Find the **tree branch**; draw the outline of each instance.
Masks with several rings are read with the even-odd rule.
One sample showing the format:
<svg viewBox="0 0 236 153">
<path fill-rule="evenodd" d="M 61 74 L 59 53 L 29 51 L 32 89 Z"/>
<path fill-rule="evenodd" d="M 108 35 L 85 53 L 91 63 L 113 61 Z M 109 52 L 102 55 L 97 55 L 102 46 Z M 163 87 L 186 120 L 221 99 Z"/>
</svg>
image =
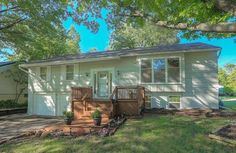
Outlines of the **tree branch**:
<svg viewBox="0 0 236 153">
<path fill-rule="evenodd" d="M 11 10 L 18 8 L 18 6 L 14 6 L 3 10 L 0 10 L 0 13 L 3 13 L 8 11 Z"/>
<path fill-rule="evenodd" d="M 188 24 L 186 23 L 180 23 L 176 25 L 172 24 L 168 24 L 168 22 L 166 21 L 160 21 L 156 22 L 156 25 L 168 28 L 180 30 L 184 30 L 197 31 L 208 32 L 225 33 L 236 33 L 236 23 L 221 23 L 215 24 L 201 23 L 195 26 L 188 26 Z"/>
<path fill-rule="evenodd" d="M 215 0 L 215 4 L 216 8 L 217 8 L 226 12 L 230 13 L 234 16 L 236 16 L 236 3 L 233 2 L 229 0 Z"/>
<path fill-rule="evenodd" d="M 201 23 L 194 26 L 188 25 L 187 23 L 183 23 L 173 24 L 168 23 L 168 21 L 160 21 L 156 22 L 154 21 L 155 24 L 162 27 L 179 30 L 183 30 L 198 31 L 207 32 L 224 33 L 236 33 L 236 23 L 226 23 L 228 22 L 213 24 L 205 23 Z M 142 18 L 146 18 L 146 19 L 150 17 L 151 19 L 150 15 L 146 14 L 138 13 L 140 12 L 132 14 L 119 14 L 119 16 L 123 16 L 136 18 L 138 17 Z"/>
<path fill-rule="evenodd" d="M 0 30 L 2 30 L 10 28 L 19 23 L 25 20 L 26 20 L 26 18 L 22 18 L 24 19 L 20 18 L 11 23 L 5 26 L 1 27 L 0 26 Z"/>
</svg>

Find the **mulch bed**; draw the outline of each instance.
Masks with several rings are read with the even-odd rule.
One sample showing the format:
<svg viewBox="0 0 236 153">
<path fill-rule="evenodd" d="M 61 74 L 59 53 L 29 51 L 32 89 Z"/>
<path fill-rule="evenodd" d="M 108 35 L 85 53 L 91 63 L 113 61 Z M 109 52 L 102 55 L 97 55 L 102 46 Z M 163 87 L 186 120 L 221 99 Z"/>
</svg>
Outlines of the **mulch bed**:
<svg viewBox="0 0 236 153">
<path fill-rule="evenodd" d="M 160 109 L 153 109 L 149 110 L 145 110 L 144 115 L 150 114 L 167 115 L 176 115 L 189 116 L 193 116 L 197 117 L 198 116 L 215 117 L 236 117 L 236 112 L 227 112 L 217 109 L 188 109 L 176 110 Z"/>
<path fill-rule="evenodd" d="M 234 124 L 230 125 L 227 125 L 222 127 L 211 134 L 209 134 L 209 138 L 210 138 L 217 141 L 218 142 L 232 146 L 236 146 L 236 125 Z"/>
<path fill-rule="evenodd" d="M 48 129 L 46 128 L 29 131 L 20 135 L 13 137 L 13 138 L 1 141 L 0 140 L 0 145 L 5 143 L 19 140 L 24 139 L 36 137 L 42 137 L 40 138 L 49 137 L 55 138 L 64 137 L 69 137 L 88 136 L 99 136 L 104 137 L 114 135 L 114 134 L 118 129 L 126 120 L 126 118 L 117 118 L 109 121 L 108 124 L 101 126 L 86 127 L 86 128 L 81 127 L 77 128 L 70 128 L 70 130 L 64 130 L 59 128 L 57 129 Z"/>
<path fill-rule="evenodd" d="M 0 116 L 9 115 L 13 114 L 26 113 L 27 112 L 27 108 L 11 108 L 7 109 L 0 109 Z"/>
<path fill-rule="evenodd" d="M 228 125 L 222 128 L 216 132 L 217 135 L 231 139 L 235 139 L 236 141 L 236 125 Z"/>
</svg>

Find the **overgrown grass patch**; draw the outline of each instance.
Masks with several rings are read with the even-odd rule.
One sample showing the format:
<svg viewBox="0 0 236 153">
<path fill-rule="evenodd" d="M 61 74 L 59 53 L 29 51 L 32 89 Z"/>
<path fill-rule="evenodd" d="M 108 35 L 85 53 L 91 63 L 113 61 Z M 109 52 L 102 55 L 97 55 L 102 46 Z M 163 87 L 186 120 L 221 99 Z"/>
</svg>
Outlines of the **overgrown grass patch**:
<svg viewBox="0 0 236 153">
<path fill-rule="evenodd" d="M 235 118 L 197 118 L 178 116 L 158 116 L 147 116 L 142 119 L 130 119 L 122 126 L 114 136 L 102 138 L 100 137 L 90 137 L 68 138 L 60 138 L 56 139 L 48 138 L 40 139 L 42 138 L 35 138 L 31 140 L 27 140 L 22 142 L 11 143 L 0 146 L 0 152 L 11 152 L 15 153 L 28 152 L 36 152 L 34 153 L 47 152 L 51 153 L 58 152 L 62 153 L 65 152 L 72 152 L 87 153 L 91 152 L 102 153 L 110 152 L 125 153 L 141 152 L 154 153 L 158 152 L 165 153 L 175 153 L 179 152 L 188 153 L 203 153 L 212 152 L 216 153 L 218 152 L 231 153 L 236 152 L 236 148 L 217 143 L 217 142 L 210 140 L 207 136 L 211 131 L 231 122 Z"/>
</svg>

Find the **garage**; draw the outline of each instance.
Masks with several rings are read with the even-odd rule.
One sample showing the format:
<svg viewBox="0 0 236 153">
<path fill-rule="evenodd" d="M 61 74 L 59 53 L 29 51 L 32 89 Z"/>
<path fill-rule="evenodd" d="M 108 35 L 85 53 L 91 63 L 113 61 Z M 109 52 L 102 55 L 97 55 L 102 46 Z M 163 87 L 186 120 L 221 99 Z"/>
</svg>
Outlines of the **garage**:
<svg viewBox="0 0 236 153">
<path fill-rule="evenodd" d="M 34 96 L 34 105 L 33 114 L 37 115 L 54 116 L 61 116 L 63 115 L 63 111 L 68 110 L 70 107 L 69 94 L 63 93 L 59 94 L 53 93 L 35 93 Z"/>
</svg>

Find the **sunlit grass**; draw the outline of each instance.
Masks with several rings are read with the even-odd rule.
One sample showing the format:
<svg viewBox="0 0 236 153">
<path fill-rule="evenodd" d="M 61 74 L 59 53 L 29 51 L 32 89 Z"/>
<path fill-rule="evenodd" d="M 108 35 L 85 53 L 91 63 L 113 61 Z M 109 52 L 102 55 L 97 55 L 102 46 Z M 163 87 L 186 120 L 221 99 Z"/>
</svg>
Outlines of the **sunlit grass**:
<svg viewBox="0 0 236 153">
<path fill-rule="evenodd" d="M 68 152 L 72 152 L 87 153 L 91 152 L 98 153 L 114 152 L 121 153 L 134 153 L 139 152 L 154 153 L 158 152 L 165 153 L 175 153 L 179 152 L 188 153 L 197 153 L 212 152 L 216 153 L 227 152 L 231 153 L 236 152 L 236 149 L 216 142 L 209 139 L 207 136 L 211 131 L 230 122 L 233 118 L 196 118 L 176 116 L 148 116 L 141 119 L 128 120 L 123 127 L 121 127 L 115 135 L 111 137 L 102 138 L 98 137 L 63 138 L 56 139 L 50 138 L 46 138 L 42 139 L 36 138 L 22 142 L 7 144 L 0 146 L 0 152 L 11 152 L 18 153 L 33 152 L 37 153 L 46 152 L 52 153 L 61 152 L 59 153 Z"/>
</svg>

